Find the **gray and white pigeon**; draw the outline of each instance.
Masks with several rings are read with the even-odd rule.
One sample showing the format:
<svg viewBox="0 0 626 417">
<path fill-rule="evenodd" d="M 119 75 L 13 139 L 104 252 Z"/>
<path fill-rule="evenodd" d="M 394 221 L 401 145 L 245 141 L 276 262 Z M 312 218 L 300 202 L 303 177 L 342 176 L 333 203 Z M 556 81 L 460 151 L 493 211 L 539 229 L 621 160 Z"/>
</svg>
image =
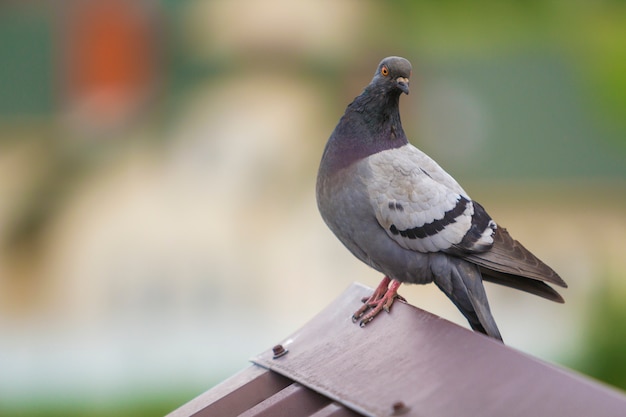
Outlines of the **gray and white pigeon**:
<svg viewBox="0 0 626 417">
<path fill-rule="evenodd" d="M 359 259 L 385 276 L 372 295 L 352 317 L 363 326 L 375 318 L 382 309 L 389 311 L 401 283 L 424 284 L 434 282 L 450 299 L 467 319 L 472 329 L 502 341 L 499 330 L 491 313 L 482 280 L 486 280 L 521 290 L 561 303 L 564 299 L 545 282 L 568 287 L 558 274 L 532 254 L 493 221 L 482 206 L 471 199 L 462 187 L 431 158 L 409 143 L 402 126 L 399 111 L 399 100 L 401 93 L 409 94 L 409 80 L 412 69 L 410 62 L 402 57 L 387 57 L 381 61 L 371 82 L 348 107 L 327 142 L 319 169 L 316 188 L 318 208 L 325 222 L 344 245 Z"/>
</svg>

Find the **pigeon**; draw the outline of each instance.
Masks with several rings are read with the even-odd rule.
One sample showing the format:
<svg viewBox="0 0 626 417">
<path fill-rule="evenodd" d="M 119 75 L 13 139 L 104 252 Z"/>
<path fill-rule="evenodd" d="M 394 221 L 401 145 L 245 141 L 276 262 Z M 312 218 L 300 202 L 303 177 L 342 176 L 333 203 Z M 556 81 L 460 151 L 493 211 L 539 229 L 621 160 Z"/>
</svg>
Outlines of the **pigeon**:
<svg viewBox="0 0 626 417">
<path fill-rule="evenodd" d="M 399 111 L 399 98 L 403 93 L 408 95 L 412 67 L 408 59 L 392 56 L 381 60 L 370 84 L 350 103 L 330 136 L 323 152 L 316 184 L 316 197 L 319 210 L 325 223 L 349 251 L 363 262 L 385 276 L 370 297 L 363 300 L 363 306 L 354 313 L 352 319 L 363 327 L 384 310 L 389 312 L 395 299 L 405 300 L 396 292 L 402 283 L 425 284 L 434 282 L 456 306 L 468 321 L 473 330 L 502 341 L 502 337 L 491 312 L 483 284 L 484 280 L 531 293 L 559 303 L 565 302 L 560 294 L 547 283 L 568 287 L 557 273 L 510 236 L 506 229 L 498 225 L 478 202 L 472 200 L 466 191 L 436 162 L 409 142 L 402 126 Z"/>
</svg>

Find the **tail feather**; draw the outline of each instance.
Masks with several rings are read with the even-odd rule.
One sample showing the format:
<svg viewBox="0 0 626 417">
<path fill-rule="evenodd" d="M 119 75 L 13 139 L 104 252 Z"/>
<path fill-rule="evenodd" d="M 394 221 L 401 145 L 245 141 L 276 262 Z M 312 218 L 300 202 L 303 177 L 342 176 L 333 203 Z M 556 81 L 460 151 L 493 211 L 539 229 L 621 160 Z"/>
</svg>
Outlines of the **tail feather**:
<svg viewBox="0 0 626 417">
<path fill-rule="evenodd" d="M 486 294 L 484 288 L 480 271 L 478 266 L 455 257 L 447 257 L 446 261 L 447 263 L 446 268 L 441 269 L 439 274 L 437 274 L 434 281 L 439 288 L 444 292 L 466 318 L 473 329 L 501 341 L 503 340 L 490 310 Z"/>
<path fill-rule="evenodd" d="M 564 300 L 558 292 L 548 285 L 541 281 L 529 278 L 520 277 L 491 270 L 484 268 L 480 268 L 484 280 L 513 288 L 533 294 L 558 303 L 564 303 Z"/>
</svg>

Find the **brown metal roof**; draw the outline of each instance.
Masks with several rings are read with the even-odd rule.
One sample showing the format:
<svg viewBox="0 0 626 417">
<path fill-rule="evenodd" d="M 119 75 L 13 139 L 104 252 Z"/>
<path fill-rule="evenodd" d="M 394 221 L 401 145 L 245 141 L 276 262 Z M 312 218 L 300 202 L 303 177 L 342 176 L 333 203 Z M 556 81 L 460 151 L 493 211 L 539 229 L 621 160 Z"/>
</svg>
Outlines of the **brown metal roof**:
<svg viewBox="0 0 626 417">
<path fill-rule="evenodd" d="M 287 353 L 276 356 L 272 348 L 253 359 L 253 366 L 201 395 L 172 413 L 170 417 L 197 416 L 393 416 L 552 416 L 626 416 L 626 398 L 624 394 L 569 371 L 543 362 L 407 304 L 395 303 L 390 314 L 383 314 L 363 329 L 351 322 L 351 313 L 358 308 L 361 298 L 369 294 L 372 290 L 354 283 L 337 299 L 302 328 L 280 343 Z"/>
<path fill-rule="evenodd" d="M 357 417 L 361 415 L 283 376 L 256 365 L 252 366 L 232 377 L 173 412 L 168 417 L 176 417 L 188 416 L 201 417 L 229 417 L 240 416 L 295 417 L 300 416 L 323 417 Z"/>
</svg>

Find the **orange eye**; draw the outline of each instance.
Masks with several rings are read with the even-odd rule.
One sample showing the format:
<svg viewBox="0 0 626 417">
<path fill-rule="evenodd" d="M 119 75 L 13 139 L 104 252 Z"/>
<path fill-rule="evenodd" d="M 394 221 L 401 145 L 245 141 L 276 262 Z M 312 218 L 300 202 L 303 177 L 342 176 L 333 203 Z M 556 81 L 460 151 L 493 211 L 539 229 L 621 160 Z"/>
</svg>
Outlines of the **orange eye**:
<svg viewBox="0 0 626 417">
<path fill-rule="evenodd" d="M 389 71 L 387 67 L 386 66 L 382 66 L 381 70 L 381 74 L 386 77 L 387 76 L 389 75 Z"/>
</svg>

